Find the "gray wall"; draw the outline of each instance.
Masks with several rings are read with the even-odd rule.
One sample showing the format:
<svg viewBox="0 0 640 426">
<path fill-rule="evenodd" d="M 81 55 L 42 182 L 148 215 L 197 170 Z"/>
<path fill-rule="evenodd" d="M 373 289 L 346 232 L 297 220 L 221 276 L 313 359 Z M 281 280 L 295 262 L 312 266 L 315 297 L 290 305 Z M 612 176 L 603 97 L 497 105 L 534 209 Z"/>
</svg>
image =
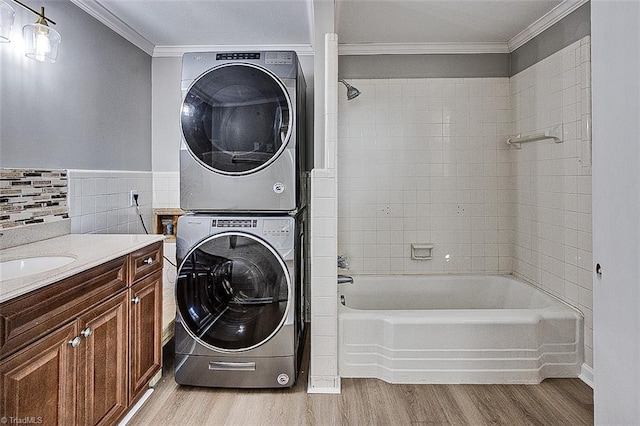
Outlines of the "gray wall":
<svg viewBox="0 0 640 426">
<path fill-rule="evenodd" d="M 528 42 L 511 53 L 511 75 L 514 75 L 591 33 L 590 8 L 590 2 L 588 2 Z"/>
<path fill-rule="evenodd" d="M 180 127 L 181 83 L 181 77 L 182 57 L 160 57 L 152 59 L 152 144 L 153 148 L 152 157 L 152 171 L 157 172 L 179 172 L 179 150 L 181 138 Z"/>
<path fill-rule="evenodd" d="M 510 72 L 509 54 L 444 54 L 398 55 L 340 55 L 339 60 L 339 78 L 360 78 L 369 79 L 392 78 L 460 78 L 483 77 L 508 77 Z"/>
<path fill-rule="evenodd" d="M 60 32 L 62 40 L 57 62 L 53 64 L 38 62 L 25 57 L 21 48 L 21 31 L 23 25 L 35 22 L 36 16 L 16 5 L 16 19 L 12 32 L 12 43 L 0 45 L 0 167 L 37 167 L 106 170 L 151 170 L 151 58 L 146 54 L 68 1 L 52 0 L 37 2 L 28 0 L 26 4 L 38 10 L 41 4 L 45 6 L 47 16 L 58 23 L 54 27 Z"/>
</svg>

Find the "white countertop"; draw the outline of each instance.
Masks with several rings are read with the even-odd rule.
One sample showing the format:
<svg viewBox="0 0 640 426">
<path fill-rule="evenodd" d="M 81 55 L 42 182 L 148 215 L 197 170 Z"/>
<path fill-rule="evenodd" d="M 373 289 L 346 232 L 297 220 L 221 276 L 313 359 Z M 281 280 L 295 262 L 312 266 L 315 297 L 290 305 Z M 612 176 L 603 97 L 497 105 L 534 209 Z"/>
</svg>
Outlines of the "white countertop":
<svg viewBox="0 0 640 426">
<path fill-rule="evenodd" d="M 0 262 L 24 258 L 47 256 L 68 256 L 76 259 L 72 262 L 61 267 L 44 272 L 14 279 L 4 280 L 0 276 L 0 302 L 4 301 L 48 285 L 139 249 L 153 243 L 164 239 L 164 235 L 124 234 L 70 234 L 6 249 L 0 251 Z"/>
</svg>

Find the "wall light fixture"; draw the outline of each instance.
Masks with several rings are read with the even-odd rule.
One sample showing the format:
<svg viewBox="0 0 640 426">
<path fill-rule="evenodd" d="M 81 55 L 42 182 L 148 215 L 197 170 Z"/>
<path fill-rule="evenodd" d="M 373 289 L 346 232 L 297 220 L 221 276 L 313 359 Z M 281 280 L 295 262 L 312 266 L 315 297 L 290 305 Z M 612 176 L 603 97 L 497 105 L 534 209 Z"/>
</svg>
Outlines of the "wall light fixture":
<svg viewBox="0 0 640 426">
<path fill-rule="evenodd" d="M 10 35 L 12 27 L 14 22 L 15 16 L 15 11 L 12 6 L 3 0 L 0 0 L 0 42 L 5 43 L 10 42 Z"/>
<path fill-rule="evenodd" d="M 54 29 L 49 27 L 48 23 L 55 25 L 54 21 L 46 17 L 44 6 L 39 12 L 17 0 L 12 1 L 35 14 L 39 16 L 37 20 L 34 24 L 28 24 L 23 27 L 23 37 L 25 45 L 25 55 L 38 61 L 55 62 L 57 58 L 59 45 L 61 40 L 60 34 Z M 11 6 L 4 0 L 0 0 L 0 42 L 10 42 L 9 36 L 15 16 L 15 12 Z"/>
</svg>

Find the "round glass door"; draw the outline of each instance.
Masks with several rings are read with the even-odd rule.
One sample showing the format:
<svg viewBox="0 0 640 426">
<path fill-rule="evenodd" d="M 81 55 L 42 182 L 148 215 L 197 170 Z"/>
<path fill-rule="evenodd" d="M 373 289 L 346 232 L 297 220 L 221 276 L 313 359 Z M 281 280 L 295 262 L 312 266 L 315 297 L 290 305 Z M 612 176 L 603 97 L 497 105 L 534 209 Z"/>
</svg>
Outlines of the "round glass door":
<svg viewBox="0 0 640 426">
<path fill-rule="evenodd" d="M 285 89 L 277 78 L 264 69 L 248 64 L 231 64 L 212 69 L 198 78 L 189 89 L 182 104 L 181 117 L 181 126 L 184 139 L 192 155 L 202 164 L 212 170 L 225 174 L 247 174 L 260 170 L 276 159 L 285 147 L 291 132 L 291 112 L 290 102 Z"/>
<path fill-rule="evenodd" d="M 196 339 L 210 348 L 225 351 L 240 351 L 255 348 L 270 339 L 284 323 L 289 307 L 290 282 L 285 265 L 277 254 L 269 245 L 250 235 L 234 232 L 227 232 L 210 237 L 202 242 L 186 256 L 179 268 L 176 284 L 176 301 L 186 329 Z"/>
</svg>

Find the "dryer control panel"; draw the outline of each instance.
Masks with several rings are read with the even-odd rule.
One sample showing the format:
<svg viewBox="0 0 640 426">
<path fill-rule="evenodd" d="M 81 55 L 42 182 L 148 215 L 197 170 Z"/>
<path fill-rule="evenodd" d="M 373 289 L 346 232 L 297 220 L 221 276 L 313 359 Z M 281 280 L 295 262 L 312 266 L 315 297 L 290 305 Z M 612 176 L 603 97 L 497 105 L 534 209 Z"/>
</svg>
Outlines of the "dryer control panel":
<svg viewBox="0 0 640 426">
<path fill-rule="evenodd" d="M 293 64 L 293 52 L 265 52 L 265 64 L 274 64 L 279 65 L 286 64 L 288 65 Z"/>
<path fill-rule="evenodd" d="M 237 52 L 239 53 L 232 52 L 228 53 L 226 52 L 224 53 L 220 53 L 216 54 L 216 60 L 245 60 L 252 59 L 256 60 L 260 59 L 260 52 Z"/>
<path fill-rule="evenodd" d="M 212 219 L 212 228 L 256 228 L 258 224 L 258 220 L 254 219 Z"/>
</svg>

